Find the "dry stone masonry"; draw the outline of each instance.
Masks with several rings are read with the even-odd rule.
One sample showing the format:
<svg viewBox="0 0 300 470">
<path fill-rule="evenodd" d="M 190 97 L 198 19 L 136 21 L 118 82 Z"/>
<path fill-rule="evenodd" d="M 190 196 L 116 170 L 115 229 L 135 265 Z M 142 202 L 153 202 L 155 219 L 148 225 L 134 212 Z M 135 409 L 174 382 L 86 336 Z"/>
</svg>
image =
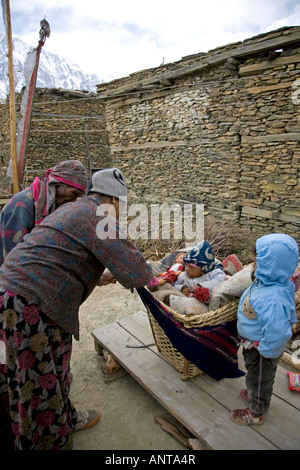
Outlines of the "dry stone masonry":
<svg viewBox="0 0 300 470">
<path fill-rule="evenodd" d="M 299 210 L 300 186 L 299 164 L 300 116 L 300 27 L 282 29 L 202 54 L 184 58 L 179 62 L 154 69 L 139 72 L 121 80 L 98 86 L 98 96 L 105 104 L 106 119 L 113 162 L 122 168 L 139 198 L 183 199 L 205 203 L 206 211 L 219 217 L 234 219 L 260 233 L 271 231 L 286 231 L 299 238 L 300 214 Z"/>
<path fill-rule="evenodd" d="M 95 169 L 110 165 L 110 154 L 103 110 L 103 104 L 97 101 L 95 93 L 80 92 L 57 89 L 36 89 L 27 154 L 23 187 L 31 183 L 36 176 L 44 176 L 45 170 L 64 160 L 71 159 L 79 159 L 90 173 Z M 9 140 L 10 132 L 8 118 L 9 114 L 7 102 L 0 107 L 0 126 L 2 137 L 0 137 L 1 153 L 3 161 L 0 176 L 1 193 L 5 194 L 10 186 L 9 181 L 6 177 L 6 172 L 10 157 L 10 144 Z M 18 103 L 15 108 L 20 109 L 21 96 L 17 95 Z"/>
<path fill-rule="evenodd" d="M 124 173 L 132 192 L 140 202 L 191 201 L 204 204 L 205 212 L 224 219 L 233 219 L 260 234 L 272 231 L 285 231 L 300 240 L 300 178 L 299 171 L 300 149 L 300 27 L 286 27 L 204 53 L 199 53 L 153 69 L 143 70 L 121 79 L 98 85 L 96 96 L 53 90 L 39 90 L 35 98 L 34 109 L 26 167 L 26 181 L 30 181 L 32 171 L 38 171 L 66 158 L 78 158 L 92 169 L 110 165 L 118 166 Z M 6 120 L 1 109 L 2 144 L 7 144 Z M 6 163 L 10 153 L 1 151 Z"/>
</svg>

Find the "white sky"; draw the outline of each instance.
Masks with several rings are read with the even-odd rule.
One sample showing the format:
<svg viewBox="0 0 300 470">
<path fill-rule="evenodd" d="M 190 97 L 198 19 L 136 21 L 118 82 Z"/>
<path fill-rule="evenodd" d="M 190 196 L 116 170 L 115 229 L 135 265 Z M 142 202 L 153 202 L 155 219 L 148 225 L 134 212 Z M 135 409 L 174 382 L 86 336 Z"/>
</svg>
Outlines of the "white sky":
<svg viewBox="0 0 300 470">
<path fill-rule="evenodd" d="M 101 79 L 108 81 L 119 78 L 146 68 L 158 67 L 163 61 L 166 63 L 180 60 L 183 56 L 203 52 L 233 42 L 242 41 L 258 34 L 282 27 L 300 25 L 300 0 L 151 0 L 147 2 L 143 0 L 10 0 L 11 17 L 13 36 L 17 36 L 30 46 L 37 46 L 39 38 L 40 20 L 46 17 L 51 29 L 51 34 L 44 45 L 44 49 L 65 58 L 70 62 L 78 64 L 84 73 L 95 73 Z M 2 14 L 0 20 L 0 34 L 3 30 Z"/>
</svg>

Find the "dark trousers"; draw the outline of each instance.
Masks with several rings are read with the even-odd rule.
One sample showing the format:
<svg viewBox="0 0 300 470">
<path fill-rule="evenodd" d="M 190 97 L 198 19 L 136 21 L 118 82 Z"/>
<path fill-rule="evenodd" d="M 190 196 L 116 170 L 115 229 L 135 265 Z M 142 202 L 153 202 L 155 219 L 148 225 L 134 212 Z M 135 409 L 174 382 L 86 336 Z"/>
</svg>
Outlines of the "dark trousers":
<svg viewBox="0 0 300 470">
<path fill-rule="evenodd" d="M 248 406 L 250 410 L 255 416 L 259 416 L 267 412 L 269 407 L 273 390 L 273 385 L 278 364 L 281 356 L 278 358 L 266 358 L 261 355 L 255 347 L 250 348 L 252 349 L 243 349 L 243 353 L 245 364 L 247 371 L 246 380 L 246 384 L 248 391 Z"/>
</svg>

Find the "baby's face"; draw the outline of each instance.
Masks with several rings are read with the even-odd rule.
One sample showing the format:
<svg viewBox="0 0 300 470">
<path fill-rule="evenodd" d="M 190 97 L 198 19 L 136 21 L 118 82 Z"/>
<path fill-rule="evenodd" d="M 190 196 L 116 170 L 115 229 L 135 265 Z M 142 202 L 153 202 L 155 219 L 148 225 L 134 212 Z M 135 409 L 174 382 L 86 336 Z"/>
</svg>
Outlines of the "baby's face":
<svg viewBox="0 0 300 470">
<path fill-rule="evenodd" d="M 203 271 L 199 268 L 188 263 L 186 263 L 185 266 L 185 272 L 187 273 L 188 277 L 193 278 L 199 277 L 203 275 Z"/>
</svg>

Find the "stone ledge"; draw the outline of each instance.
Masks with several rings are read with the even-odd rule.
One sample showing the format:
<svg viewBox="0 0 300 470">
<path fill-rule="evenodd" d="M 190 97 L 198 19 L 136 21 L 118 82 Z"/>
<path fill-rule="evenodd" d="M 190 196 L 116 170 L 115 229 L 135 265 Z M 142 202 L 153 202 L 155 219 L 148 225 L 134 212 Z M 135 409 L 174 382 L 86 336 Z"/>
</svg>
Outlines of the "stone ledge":
<svg viewBox="0 0 300 470">
<path fill-rule="evenodd" d="M 283 56 L 285 57 L 280 57 L 272 61 L 268 60 L 263 61 L 257 64 L 242 66 L 239 69 L 240 77 L 247 76 L 261 72 L 265 70 L 271 69 L 277 66 L 282 65 L 286 65 L 300 62 L 300 54 L 293 54 L 295 55 Z"/>
<path fill-rule="evenodd" d="M 244 206 L 243 208 L 242 206 L 241 214 L 242 216 L 246 216 L 252 218 L 259 218 L 274 219 L 278 218 L 279 212 L 278 210 L 268 210 L 251 207 Z"/>
<path fill-rule="evenodd" d="M 258 219 L 263 218 L 261 219 L 275 220 L 280 221 L 286 223 L 290 223 L 300 225 L 300 219 L 299 210 L 295 209 L 295 210 L 292 209 L 288 210 L 283 208 L 282 210 L 268 210 L 251 207 L 244 206 L 241 210 L 241 216 L 244 217 Z"/>
<path fill-rule="evenodd" d="M 300 221 L 300 208 L 284 207 L 282 209 L 281 207 L 281 212 L 285 215 L 289 217 L 292 216 L 298 218 Z"/>
<path fill-rule="evenodd" d="M 290 88 L 292 87 L 293 82 L 285 82 L 281 83 L 272 85 L 260 86 L 245 88 L 242 90 L 243 92 L 255 94 L 262 93 L 279 90 L 281 89 Z"/>
<path fill-rule="evenodd" d="M 282 133 L 280 134 L 275 134 L 256 136 L 242 136 L 241 140 L 242 144 L 254 143 L 263 142 L 261 143 L 275 141 L 285 141 L 287 140 L 300 141 L 300 133 Z"/>
<path fill-rule="evenodd" d="M 117 87 L 113 89 L 98 93 L 98 99 L 108 99 L 122 93 L 127 93 L 135 89 L 142 90 L 142 87 L 146 87 L 155 83 L 159 83 L 163 80 L 176 79 L 199 71 L 210 66 L 214 66 L 226 61 L 231 58 L 236 58 L 249 56 L 249 55 L 295 43 L 300 42 L 300 31 L 297 31 L 288 35 L 284 36 L 281 35 L 272 39 L 264 38 L 262 41 L 251 44 L 242 43 L 242 45 L 225 52 L 221 52 L 213 54 L 209 53 L 200 56 L 200 60 L 191 65 L 181 66 L 177 63 L 178 66 L 176 70 L 167 71 L 160 74 L 156 73 L 157 69 L 154 69 L 153 76 L 150 78 L 130 81 L 130 75 L 128 78 L 128 83 L 125 85 Z"/>
<path fill-rule="evenodd" d="M 287 215 L 281 212 L 279 212 L 278 220 L 285 223 L 290 223 L 300 225 L 300 217 L 289 215 Z"/>
</svg>

